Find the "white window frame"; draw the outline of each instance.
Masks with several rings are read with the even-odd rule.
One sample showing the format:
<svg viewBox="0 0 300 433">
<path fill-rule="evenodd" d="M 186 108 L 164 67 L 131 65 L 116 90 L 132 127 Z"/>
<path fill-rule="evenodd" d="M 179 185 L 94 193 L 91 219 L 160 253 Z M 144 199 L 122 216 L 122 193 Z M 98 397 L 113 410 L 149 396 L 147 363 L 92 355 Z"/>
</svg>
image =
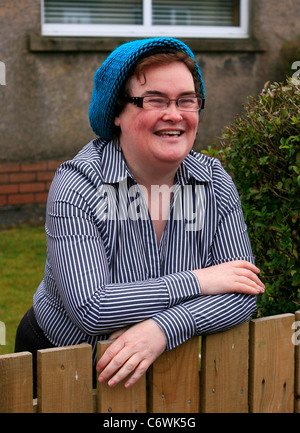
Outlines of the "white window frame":
<svg viewBox="0 0 300 433">
<path fill-rule="evenodd" d="M 249 38 L 249 16 L 250 0 L 240 0 L 240 26 L 174 26 L 170 25 L 168 26 L 152 25 L 151 21 L 152 13 L 152 0 L 143 0 L 143 25 L 114 25 L 92 24 L 54 24 L 44 23 L 44 0 L 41 0 L 41 27 L 43 36 L 70 37 L 158 37 L 162 36 L 180 38 L 226 38 L 231 39 Z"/>
</svg>

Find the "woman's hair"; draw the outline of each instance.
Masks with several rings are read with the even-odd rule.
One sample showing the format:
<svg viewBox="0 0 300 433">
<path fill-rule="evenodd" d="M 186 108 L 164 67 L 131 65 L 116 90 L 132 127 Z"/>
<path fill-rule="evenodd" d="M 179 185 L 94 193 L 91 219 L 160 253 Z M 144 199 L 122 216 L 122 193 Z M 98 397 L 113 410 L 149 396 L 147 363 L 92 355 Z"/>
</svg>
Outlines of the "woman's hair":
<svg viewBox="0 0 300 433">
<path fill-rule="evenodd" d="M 185 53 L 180 51 L 172 53 L 162 53 L 153 55 L 142 59 L 138 61 L 131 76 L 135 75 L 139 80 L 142 74 L 143 75 L 146 83 L 145 71 L 150 67 L 155 66 L 167 65 L 173 62 L 179 61 L 185 64 L 191 73 L 193 77 L 196 92 L 197 96 L 201 97 L 200 84 L 198 80 L 197 72 L 196 67 L 194 60 Z M 130 77 L 127 77 L 127 84 Z"/>
<path fill-rule="evenodd" d="M 146 72 L 150 67 L 157 66 L 167 65 L 174 62 L 181 62 L 185 64 L 191 73 L 193 77 L 195 88 L 196 96 L 200 97 L 204 95 L 201 94 L 201 88 L 197 73 L 197 69 L 194 60 L 185 53 L 181 51 L 177 51 L 175 52 L 171 52 L 154 54 L 140 59 L 137 62 L 129 73 L 120 90 L 116 106 L 115 112 L 115 116 L 117 116 L 122 112 L 125 107 L 127 103 L 124 99 L 129 96 L 129 88 L 128 88 L 130 79 L 134 76 L 140 80 L 142 75 L 146 84 Z M 120 132 L 120 128 L 115 126 L 114 127 L 114 137 L 119 136 Z"/>
</svg>

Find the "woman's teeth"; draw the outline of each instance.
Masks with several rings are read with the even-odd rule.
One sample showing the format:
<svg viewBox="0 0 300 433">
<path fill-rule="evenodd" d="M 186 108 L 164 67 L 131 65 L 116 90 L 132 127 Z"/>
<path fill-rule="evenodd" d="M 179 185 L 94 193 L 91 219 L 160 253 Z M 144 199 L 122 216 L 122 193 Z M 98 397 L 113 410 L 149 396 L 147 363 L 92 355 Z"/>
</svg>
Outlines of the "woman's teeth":
<svg viewBox="0 0 300 433">
<path fill-rule="evenodd" d="M 177 130 L 169 130 L 167 131 L 160 131 L 156 132 L 156 135 L 163 136 L 179 136 L 181 135 L 181 131 Z"/>
</svg>

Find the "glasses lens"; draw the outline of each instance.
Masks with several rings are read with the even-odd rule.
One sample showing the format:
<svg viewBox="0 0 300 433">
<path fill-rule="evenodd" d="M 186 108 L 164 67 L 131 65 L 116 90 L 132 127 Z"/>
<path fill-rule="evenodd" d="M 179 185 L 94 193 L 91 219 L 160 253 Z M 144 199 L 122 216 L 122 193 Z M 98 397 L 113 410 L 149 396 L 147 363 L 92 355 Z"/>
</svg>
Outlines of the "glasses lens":
<svg viewBox="0 0 300 433">
<path fill-rule="evenodd" d="M 197 111 L 200 109 L 201 105 L 201 99 L 196 97 L 184 97 L 186 98 L 182 98 L 178 99 L 178 107 L 183 110 L 190 111 Z"/>
<path fill-rule="evenodd" d="M 148 97 L 144 97 L 143 100 L 143 108 L 146 109 L 162 109 L 167 107 L 169 102 L 169 99 L 165 97 L 159 96 L 150 96 Z"/>
</svg>

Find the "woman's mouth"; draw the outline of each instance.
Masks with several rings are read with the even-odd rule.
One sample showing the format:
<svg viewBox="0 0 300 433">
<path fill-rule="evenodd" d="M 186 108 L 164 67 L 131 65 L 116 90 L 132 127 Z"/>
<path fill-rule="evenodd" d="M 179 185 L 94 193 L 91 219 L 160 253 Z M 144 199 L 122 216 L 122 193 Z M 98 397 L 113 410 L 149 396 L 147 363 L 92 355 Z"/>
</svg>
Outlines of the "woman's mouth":
<svg viewBox="0 0 300 433">
<path fill-rule="evenodd" d="M 163 130 L 155 132 L 156 135 L 164 137 L 178 137 L 183 134 L 183 131 L 179 130 Z"/>
</svg>

